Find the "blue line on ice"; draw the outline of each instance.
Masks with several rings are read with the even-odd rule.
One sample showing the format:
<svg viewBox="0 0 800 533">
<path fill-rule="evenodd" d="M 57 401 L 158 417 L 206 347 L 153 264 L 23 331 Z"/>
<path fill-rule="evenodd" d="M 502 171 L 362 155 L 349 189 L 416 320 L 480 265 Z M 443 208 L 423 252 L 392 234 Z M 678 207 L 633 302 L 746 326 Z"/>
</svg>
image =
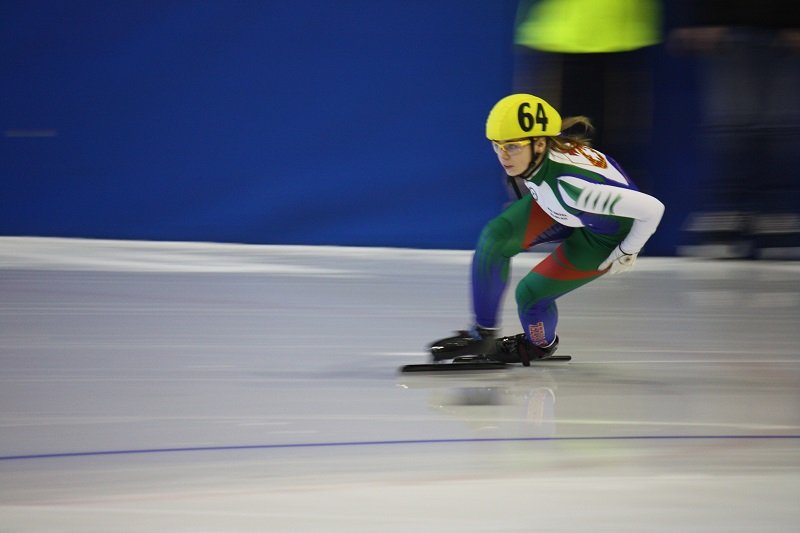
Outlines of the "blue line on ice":
<svg viewBox="0 0 800 533">
<path fill-rule="evenodd" d="M 630 441 L 707 440 L 800 440 L 800 435 L 761 435 L 734 434 L 730 435 L 641 435 L 617 436 L 537 437 L 483 438 L 423 439 L 368 441 L 353 441 L 306 443 L 264 444 L 166 448 L 72 452 L 0 456 L 0 461 L 12 461 L 42 459 L 53 459 L 77 457 L 91 457 L 117 455 L 155 454 L 172 453 L 229 451 L 282 449 L 371 446 L 478 443 L 517 442 L 558 442 L 581 441 Z"/>
</svg>

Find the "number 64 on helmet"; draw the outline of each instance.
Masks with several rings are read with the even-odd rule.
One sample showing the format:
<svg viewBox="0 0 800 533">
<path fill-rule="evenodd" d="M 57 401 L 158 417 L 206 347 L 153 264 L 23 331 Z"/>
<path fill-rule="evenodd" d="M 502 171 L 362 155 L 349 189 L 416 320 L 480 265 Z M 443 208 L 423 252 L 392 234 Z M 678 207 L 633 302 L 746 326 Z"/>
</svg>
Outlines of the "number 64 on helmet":
<svg viewBox="0 0 800 533">
<path fill-rule="evenodd" d="M 562 120 L 558 112 L 546 101 L 536 96 L 529 94 L 513 94 L 503 98 L 495 104 L 488 116 L 486 123 L 486 136 L 489 140 L 502 141 L 532 137 L 549 136 L 558 136 L 561 132 Z"/>
</svg>

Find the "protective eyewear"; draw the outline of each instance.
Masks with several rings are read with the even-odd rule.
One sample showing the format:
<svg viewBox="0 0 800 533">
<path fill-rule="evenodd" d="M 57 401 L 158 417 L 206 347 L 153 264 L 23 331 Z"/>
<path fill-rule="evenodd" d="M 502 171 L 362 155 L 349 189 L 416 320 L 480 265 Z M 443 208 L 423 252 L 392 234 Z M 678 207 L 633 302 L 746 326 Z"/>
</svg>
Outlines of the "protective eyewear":
<svg viewBox="0 0 800 533">
<path fill-rule="evenodd" d="M 504 142 L 502 143 L 492 141 L 492 145 L 495 152 L 499 154 L 501 150 L 508 155 L 513 156 L 521 153 L 524 147 L 530 145 L 532 141 L 529 139 L 525 140 Z"/>
</svg>

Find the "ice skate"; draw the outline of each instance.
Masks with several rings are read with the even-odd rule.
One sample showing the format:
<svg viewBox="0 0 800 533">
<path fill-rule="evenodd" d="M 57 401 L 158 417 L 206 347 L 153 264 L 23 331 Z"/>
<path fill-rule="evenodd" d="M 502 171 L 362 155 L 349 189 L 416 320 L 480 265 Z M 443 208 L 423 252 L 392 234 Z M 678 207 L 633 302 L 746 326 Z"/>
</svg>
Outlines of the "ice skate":
<svg viewBox="0 0 800 533">
<path fill-rule="evenodd" d="M 489 354 L 492 359 L 505 363 L 520 363 L 524 366 L 530 366 L 531 361 L 550 359 L 554 358 L 553 354 L 558 348 L 559 340 L 557 336 L 551 345 L 547 347 L 542 347 L 535 345 L 528 340 L 523 332 L 519 334 L 500 338 L 495 341 L 495 348 L 493 352 Z"/>
<path fill-rule="evenodd" d="M 419 372 L 423 373 L 428 372 L 434 373 L 462 371 L 484 371 L 508 369 L 514 363 L 520 363 L 524 366 L 531 366 L 531 362 L 566 362 L 573 358 L 569 355 L 553 355 L 558 345 L 558 338 L 550 347 L 542 348 L 534 345 L 528 341 L 523 334 L 500 338 L 495 338 L 495 330 L 459 331 L 457 335 L 436 341 L 430 345 L 433 362 L 422 364 L 412 364 L 401 366 L 400 371 L 404 373 Z"/>
<path fill-rule="evenodd" d="M 456 335 L 435 341 L 429 345 L 430 352 L 434 361 L 439 361 L 456 358 L 462 356 L 486 354 L 492 353 L 495 349 L 495 336 L 496 330 L 475 326 L 468 330 L 459 330 Z"/>
</svg>

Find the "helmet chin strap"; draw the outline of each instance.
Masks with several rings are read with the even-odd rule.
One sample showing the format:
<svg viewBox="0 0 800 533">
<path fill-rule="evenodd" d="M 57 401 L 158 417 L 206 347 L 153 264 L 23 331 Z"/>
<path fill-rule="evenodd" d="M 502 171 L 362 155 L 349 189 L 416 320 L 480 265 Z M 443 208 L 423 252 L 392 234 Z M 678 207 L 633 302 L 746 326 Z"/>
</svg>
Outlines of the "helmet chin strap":
<svg viewBox="0 0 800 533">
<path fill-rule="evenodd" d="M 533 156 L 529 165 L 525 171 L 519 175 L 514 177 L 523 179 L 527 179 L 531 177 L 536 170 L 541 164 L 546 154 L 547 148 L 541 153 L 537 155 L 535 152 L 534 145 L 536 140 L 535 138 L 530 146 L 533 153 Z"/>
</svg>

